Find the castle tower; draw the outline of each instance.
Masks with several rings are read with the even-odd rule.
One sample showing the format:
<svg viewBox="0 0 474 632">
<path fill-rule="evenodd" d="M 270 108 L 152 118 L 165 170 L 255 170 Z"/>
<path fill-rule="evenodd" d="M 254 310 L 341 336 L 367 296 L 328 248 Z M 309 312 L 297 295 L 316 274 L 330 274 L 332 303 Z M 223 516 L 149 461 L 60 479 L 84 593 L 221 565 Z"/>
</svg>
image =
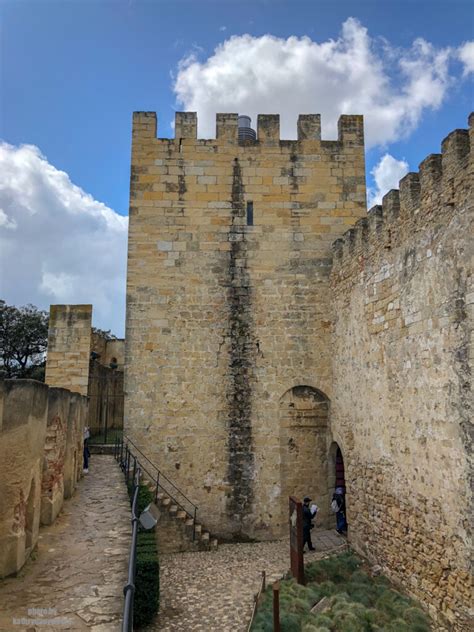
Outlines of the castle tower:
<svg viewBox="0 0 474 632">
<path fill-rule="evenodd" d="M 256 139 L 246 116 L 240 119 L 246 130 L 239 133 L 238 114 L 217 114 L 215 139 L 197 139 L 196 113 L 176 113 L 175 139 L 158 139 L 155 113 L 135 112 L 133 122 L 127 296 L 125 432 L 198 505 L 202 522 L 217 535 L 271 537 L 286 529 L 288 495 L 310 493 L 321 501 L 324 522 L 328 496 L 327 455 L 328 408 L 331 397 L 331 315 L 329 281 L 332 242 L 366 214 L 363 120 L 361 116 L 340 116 L 338 140 L 320 140 L 320 115 L 299 115 L 297 140 L 280 140 L 278 115 L 258 115 Z"/>
</svg>

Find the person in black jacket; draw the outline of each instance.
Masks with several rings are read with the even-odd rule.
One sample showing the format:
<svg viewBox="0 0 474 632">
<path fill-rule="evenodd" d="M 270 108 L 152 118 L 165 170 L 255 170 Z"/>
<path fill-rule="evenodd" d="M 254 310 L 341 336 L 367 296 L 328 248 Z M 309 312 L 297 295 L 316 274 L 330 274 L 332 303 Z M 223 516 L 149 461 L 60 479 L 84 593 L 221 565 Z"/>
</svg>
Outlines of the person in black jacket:
<svg viewBox="0 0 474 632">
<path fill-rule="evenodd" d="M 311 503 L 311 498 L 306 496 L 303 500 L 303 508 L 302 506 L 303 514 L 303 551 L 306 544 L 308 544 L 308 549 L 311 551 L 316 550 L 312 543 L 311 538 L 312 521 L 316 514 L 316 511 L 312 512 L 309 506 L 310 501 Z"/>
</svg>

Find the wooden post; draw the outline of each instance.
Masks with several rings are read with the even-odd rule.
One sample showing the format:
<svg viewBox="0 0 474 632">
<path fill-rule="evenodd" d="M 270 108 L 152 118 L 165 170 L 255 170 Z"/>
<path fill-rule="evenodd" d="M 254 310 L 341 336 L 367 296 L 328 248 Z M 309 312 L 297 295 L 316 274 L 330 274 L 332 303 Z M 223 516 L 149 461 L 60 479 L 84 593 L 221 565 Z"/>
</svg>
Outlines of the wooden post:
<svg viewBox="0 0 474 632">
<path fill-rule="evenodd" d="M 289 497 L 289 518 L 290 540 L 290 555 L 291 571 L 293 576 L 299 584 L 305 585 L 303 550 L 303 521 L 302 502 L 293 497 Z"/>
<path fill-rule="evenodd" d="M 273 632 L 281 632 L 280 624 L 279 601 L 279 593 L 280 585 L 279 580 L 273 584 Z"/>
</svg>

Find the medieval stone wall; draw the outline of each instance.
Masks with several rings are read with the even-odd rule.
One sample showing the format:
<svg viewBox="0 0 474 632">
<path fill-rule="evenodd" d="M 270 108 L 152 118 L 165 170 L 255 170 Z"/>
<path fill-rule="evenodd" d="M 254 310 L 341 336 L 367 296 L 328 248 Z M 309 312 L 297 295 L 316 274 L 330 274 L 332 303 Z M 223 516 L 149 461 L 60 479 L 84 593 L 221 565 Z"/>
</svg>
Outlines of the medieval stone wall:
<svg viewBox="0 0 474 632">
<path fill-rule="evenodd" d="M 87 396 L 90 349 L 91 345 L 91 331 L 92 305 L 51 305 L 49 326 L 47 359 L 45 380 L 48 385 L 64 388 Z"/>
<path fill-rule="evenodd" d="M 286 529 L 287 493 L 311 493 L 322 507 L 321 523 L 327 523 L 328 489 L 320 474 L 326 471 L 328 403 L 331 393 L 331 317 L 329 283 L 332 241 L 365 214 L 365 178 L 362 116 L 344 116 L 340 119 L 338 141 L 321 141 L 319 115 L 299 116 L 297 141 L 280 140 L 278 115 L 259 115 L 256 141 L 238 142 L 236 114 L 217 114 L 217 139 L 197 140 L 197 121 L 194 113 L 176 113 L 175 139 L 156 139 L 156 114 L 134 113 L 128 265 L 125 388 L 126 394 L 125 428 L 130 437 L 198 504 L 204 525 L 218 535 L 272 537 Z M 294 459 L 303 477 L 295 486 L 281 480 L 282 473 Z"/>
<path fill-rule="evenodd" d="M 68 471 L 72 490 L 82 474 L 82 456 L 83 426 L 87 410 L 87 399 L 81 395 L 61 389 L 49 389 L 45 384 L 31 380 L 0 380 L 0 577 L 18 572 L 37 543 L 40 524 L 49 524 L 54 520 L 61 508 L 66 489 L 65 481 Z M 68 451 L 68 442 L 74 449 Z"/>
<path fill-rule="evenodd" d="M 420 164 L 419 173 L 410 173 L 400 181 L 400 191 L 390 191 L 384 198 L 382 206 L 374 208 L 335 244 L 331 285 L 334 303 L 333 374 L 331 433 L 343 452 L 346 477 L 350 543 L 370 559 L 382 565 L 384 572 L 423 601 L 440 624 L 451 630 L 471 630 L 468 612 L 471 602 L 469 563 L 471 552 L 470 518 L 472 507 L 470 459 L 472 455 L 472 408 L 470 373 L 473 353 L 472 334 L 474 293 L 472 284 L 473 236 L 473 137 L 470 144 L 468 130 L 456 130 L 442 142 L 442 154 L 431 155 Z"/>
</svg>

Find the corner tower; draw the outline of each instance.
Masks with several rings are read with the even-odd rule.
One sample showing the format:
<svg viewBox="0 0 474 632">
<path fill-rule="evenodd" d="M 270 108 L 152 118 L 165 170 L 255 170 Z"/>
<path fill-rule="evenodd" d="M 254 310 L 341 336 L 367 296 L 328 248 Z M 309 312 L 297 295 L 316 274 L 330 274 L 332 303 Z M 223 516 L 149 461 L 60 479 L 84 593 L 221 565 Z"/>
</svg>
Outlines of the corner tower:
<svg viewBox="0 0 474 632">
<path fill-rule="evenodd" d="M 197 139 L 196 113 L 176 113 L 175 139 L 158 139 L 155 113 L 135 112 L 133 122 L 127 293 L 126 367 L 126 433 L 200 508 L 201 519 L 216 535 L 266 537 L 277 535 L 286 526 L 287 494 L 310 491 L 324 502 L 327 496 L 326 433 L 331 386 L 331 312 L 328 280 L 331 262 L 331 243 L 366 214 L 363 126 L 362 116 L 340 116 L 337 141 L 320 140 L 320 115 L 301 115 L 298 120 L 298 140 L 280 140 L 278 115 L 258 115 L 256 139 L 239 131 L 237 114 L 217 114 L 215 139 Z"/>
</svg>

